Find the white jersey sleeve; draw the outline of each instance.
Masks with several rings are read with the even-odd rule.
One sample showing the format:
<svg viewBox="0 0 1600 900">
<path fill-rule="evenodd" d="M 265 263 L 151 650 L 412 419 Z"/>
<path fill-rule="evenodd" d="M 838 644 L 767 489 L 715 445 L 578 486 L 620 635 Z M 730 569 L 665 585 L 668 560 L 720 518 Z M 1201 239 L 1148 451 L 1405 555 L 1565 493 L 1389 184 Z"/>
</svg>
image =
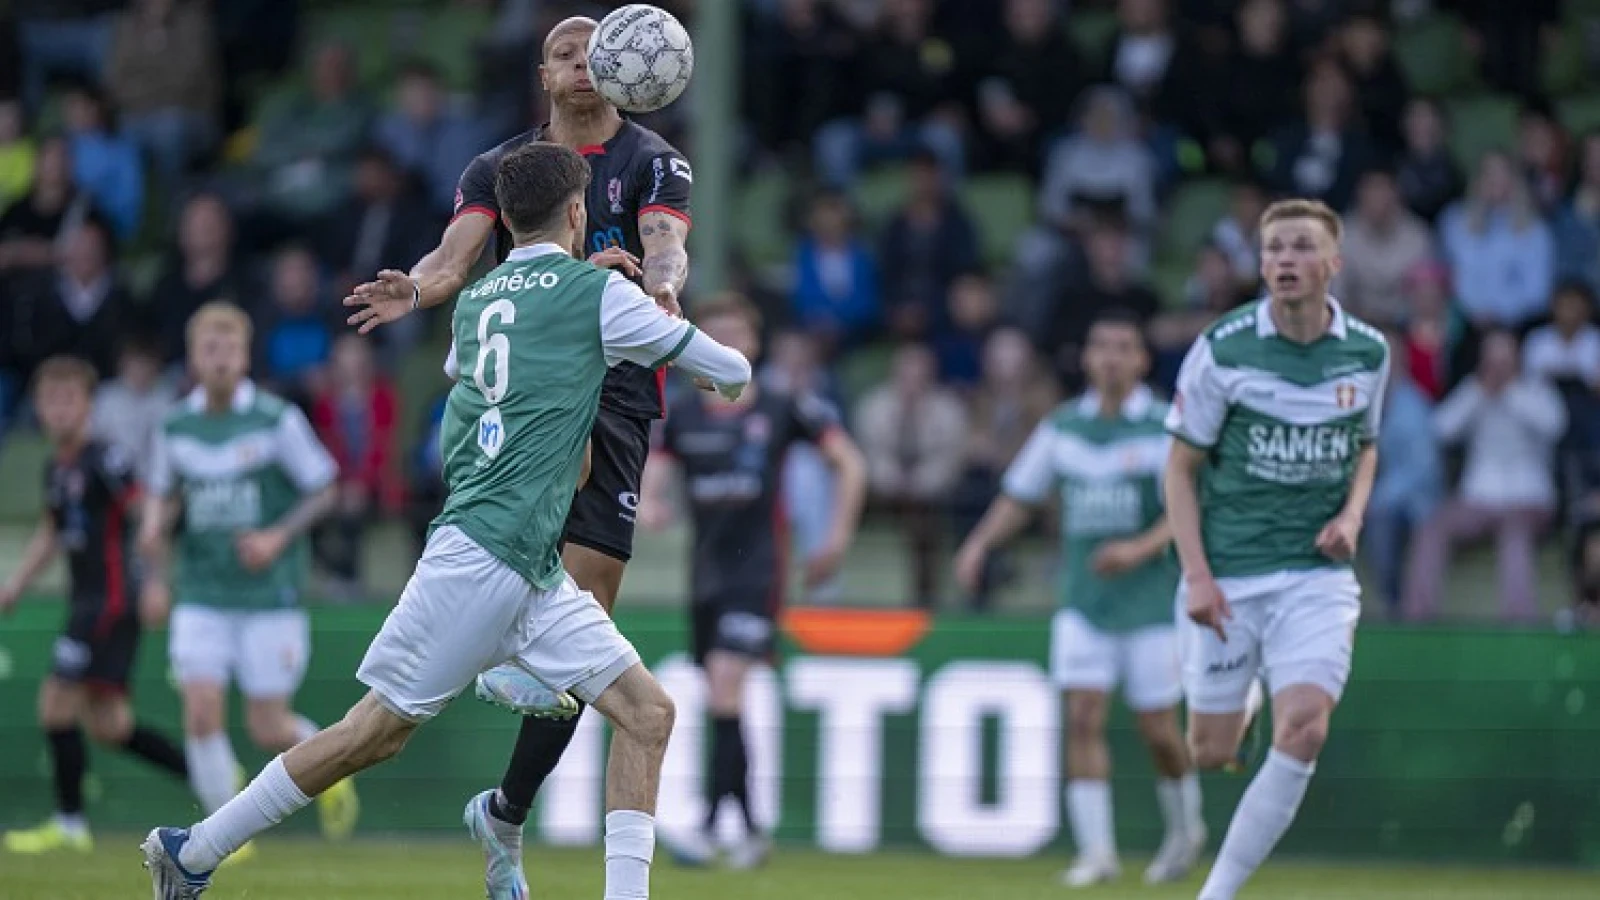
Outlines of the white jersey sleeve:
<svg viewBox="0 0 1600 900">
<path fill-rule="evenodd" d="M 1005 472 L 1002 483 L 1003 494 L 1016 500 L 1029 504 L 1043 503 L 1056 481 L 1052 458 L 1053 454 L 1055 427 L 1048 416 L 1044 421 L 1040 422 Z"/>
<path fill-rule="evenodd" d="M 156 428 L 151 443 L 151 457 L 147 462 L 144 487 L 149 493 L 162 497 L 170 496 L 175 487 L 171 464 L 166 427 L 163 425 Z"/>
<path fill-rule="evenodd" d="M 700 333 L 693 325 L 665 314 L 641 288 L 618 273 L 612 273 L 602 296 L 601 311 L 601 336 L 608 366 L 625 360 L 653 369 L 677 362 L 685 372 L 708 378 L 726 395 L 724 388 L 734 388 L 733 394 L 751 379 L 750 365 L 741 354 L 724 347 Z"/>
<path fill-rule="evenodd" d="M 1202 336 L 1197 340 L 1183 361 L 1177 380 L 1176 391 L 1165 422 L 1166 429 L 1179 439 L 1200 448 L 1211 448 L 1217 441 L 1228 412 L 1228 396 L 1217 369 L 1208 337 Z"/>
<path fill-rule="evenodd" d="M 338 473 L 337 464 L 315 435 L 304 415 L 298 408 L 291 405 L 286 408 L 278 420 L 277 435 L 280 465 L 303 494 L 311 494 L 321 490 L 333 482 Z"/>
<path fill-rule="evenodd" d="M 1373 385 L 1372 395 L 1364 417 L 1363 442 L 1369 445 L 1377 441 L 1381 427 L 1384 403 L 1391 374 L 1392 352 L 1391 348 L 1386 348 L 1384 358 L 1379 368 L 1376 380 Z"/>
</svg>

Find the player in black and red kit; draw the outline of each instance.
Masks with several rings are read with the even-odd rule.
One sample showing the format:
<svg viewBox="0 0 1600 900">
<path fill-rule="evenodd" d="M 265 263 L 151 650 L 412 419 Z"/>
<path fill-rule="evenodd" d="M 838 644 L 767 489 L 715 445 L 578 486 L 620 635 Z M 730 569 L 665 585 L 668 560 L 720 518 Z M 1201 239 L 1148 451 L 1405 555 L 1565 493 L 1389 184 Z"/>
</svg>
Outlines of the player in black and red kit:
<svg viewBox="0 0 1600 900">
<path fill-rule="evenodd" d="M 805 565 L 807 583 L 826 582 L 837 570 L 854 536 L 865 492 L 865 466 L 858 448 L 842 429 L 832 405 L 809 393 L 785 393 L 752 384 L 738 401 L 728 402 L 696 390 L 679 398 L 657 430 L 656 453 L 645 473 L 641 513 L 647 528 L 663 527 L 671 518 L 668 482 L 681 472 L 694 528 L 691 574 L 691 633 L 693 657 L 706 674 L 712 739 L 706 781 L 704 830 L 690 835 L 663 835 L 677 859 L 690 865 L 711 862 L 715 851 L 709 835 L 722 800 L 732 798 L 743 814 L 747 835 L 728 854 L 729 865 L 745 869 L 761 863 L 770 844 L 751 816 L 748 786 L 748 757 L 740 720 L 745 681 L 751 666 L 770 657 L 774 648 L 783 589 L 788 577 L 785 527 L 781 508 L 782 474 L 787 449 L 796 442 L 813 443 L 838 477 L 829 540 Z M 760 352 L 760 315 L 746 300 L 730 295 L 696 306 L 696 324 L 709 336 L 755 360 Z"/>
<path fill-rule="evenodd" d="M 364 333 L 422 308 L 453 300 L 490 244 L 497 262 L 512 249 L 493 191 L 498 160 L 515 148 L 537 139 L 563 144 L 584 154 L 593 170 L 587 196 L 588 232 L 574 254 L 631 276 L 670 314 L 680 314 L 678 299 L 688 275 L 688 258 L 684 245 L 690 225 L 691 170 L 686 159 L 658 135 L 627 120 L 595 92 L 587 70 L 586 45 L 598 22 L 577 16 L 557 24 L 545 39 L 539 73 L 552 105 L 550 121 L 477 157 L 461 176 L 454 217 L 437 247 L 407 274 L 390 270 L 356 289 L 345 305 L 361 308 L 349 318 Z M 607 374 L 590 443 L 591 475 L 574 499 L 567 523 L 562 563 L 578 585 L 611 610 L 632 548 L 638 497 L 652 422 L 662 416 L 662 374 L 623 362 Z M 576 717 L 554 720 L 526 717 L 501 788 L 488 799 L 490 833 L 482 835 L 489 864 L 487 884 L 491 900 L 526 897 L 527 887 L 521 871 L 521 831 L 534 797 L 576 732 Z M 497 692 L 530 689 L 521 670 L 495 670 L 479 681 L 479 695 L 528 712 L 539 706 Z M 545 711 L 561 715 L 563 708 L 552 701 Z"/>
<path fill-rule="evenodd" d="M 93 841 L 83 816 L 83 782 L 87 763 L 83 729 L 98 743 L 130 752 L 184 780 L 188 776 L 183 751 L 168 738 L 135 722 L 127 696 L 129 676 L 135 661 L 140 629 L 136 608 L 137 587 L 130 576 L 129 514 L 134 502 L 133 460 L 117 448 L 88 436 L 95 371 L 86 361 L 56 356 L 40 365 L 36 376 L 35 403 L 41 423 L 55 451 L 43 477 L 47 507 L 17 571 L 0 588 L 0 613 L 9 612 L 25 589 L 61 550 L 67 552 L 70 588 L 67 621 L 55 644 L 53 670 L 40 686 L 39 709 L 52 760 L 57 808 L 54 817 L 39 828 L 5 834 L 5 849 L 21 853 L 93 849 Z"/>
</svg>

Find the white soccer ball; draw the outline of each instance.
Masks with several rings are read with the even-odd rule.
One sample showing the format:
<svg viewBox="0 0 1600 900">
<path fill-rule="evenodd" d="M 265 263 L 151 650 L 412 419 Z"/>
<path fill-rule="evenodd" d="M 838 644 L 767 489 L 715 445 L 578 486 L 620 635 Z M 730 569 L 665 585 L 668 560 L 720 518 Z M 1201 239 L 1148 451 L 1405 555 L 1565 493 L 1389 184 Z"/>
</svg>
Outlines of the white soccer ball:
<svg viewBox="0 0 1600 900">
<path fill-rule="evenodd" d="M 587 49 L 588 66 L 595 89 L 607 102 L 625 112 L 646 113 L 662 109 L 676 100 L 686 88 L 692 74 L 694 61 L 692 42 L 686 29 L 668 12 L 647 4 L 630 4 L 619 8 L 605 17 L 591 36 Z"/>
</svg>

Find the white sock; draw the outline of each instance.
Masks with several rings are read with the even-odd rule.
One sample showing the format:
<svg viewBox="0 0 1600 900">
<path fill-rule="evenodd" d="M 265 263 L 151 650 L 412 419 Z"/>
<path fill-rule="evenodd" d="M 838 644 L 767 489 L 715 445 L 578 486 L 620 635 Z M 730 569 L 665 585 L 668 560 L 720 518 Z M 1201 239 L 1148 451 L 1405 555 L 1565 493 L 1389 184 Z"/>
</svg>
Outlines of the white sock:
<svg viewBox="0 0 1600 900">
<path fill-rule="evenodd" d="M 54 818 L 56 824 L 61 830 L 69 835 L 75 836 L 87 834 L 88 830 L 86 819 L 81 813 L 73 814 L 57 813 Z"/>
<path fill-rule="evenodd" d="M 224 859 L 254 837 L 311 802 L 288 775 L 280 755 L 270 762 L 246 788 L 220 809 L 191 829 L 190 839 L 181 850 L 179 862 L 185 869 L 196 873 L 212 871 Z"/>
<path fill-rule="evenodd" d="M 1109 781 L 1078 779 L 1069 781 L 1065 793 L 1068 816 L 1075 844 L 1081 857 L 1106 860 L 1116 858 L 1113 817 Z"/>
<path fill-rule="evenodd" d="M 1167 837 L 1180 837 L 1189 838 L 1200 834 L 1204 829 L 1201 806 L 1200 786 L 1198 776 L 1192 772 L 1175 779 L 1160 779 L 1157 784 L 1158 801 L 1164 821 Z"/>
<path fill-rule="evenodd" d="M 629 810 L 617 810 L 607 814 L 605 821 L 605 867 L 606 879 L 604 900 L 646 900 L 649 896 L 649 875 L 655 840 L 654 817 L 647 813 Z"/>
<path fill-rule="evenodd" d="M 293 714 L 296 734 L 296 742 L 301 743 L 309 739 L 321 730 L 316 723 L 301 715 Z"/>
<path fill-rule="evenodd" d="M 514 852 L 520 854 L 523 840 L 524 825 L 503 821 L 491 812 L 486 818 L 492 831 L 502 843 L 512 848 Z M 502 804 L 506 803 L 503 792 L 496 790 Z"/>
<path fill-rule="evenodd" d="M 238 763 L 226 733 L 220 731 L 205 737 L 187 737 L 185 743 L 185 754 L 192 788 L 207 815 L 218 810 L 238 792 Z"/>
<path fill-rule="evenodd" d="M 1315 766 L 1295 759 L 1275 749 L 1269 751 L 1265 763 L 1250 784 L 1239 803 L 1211 871 L 1199 896 L 1203 900 L 1231 900 L 1249 877 L 1260 867 L 1294 819 Z"/>
</svg>

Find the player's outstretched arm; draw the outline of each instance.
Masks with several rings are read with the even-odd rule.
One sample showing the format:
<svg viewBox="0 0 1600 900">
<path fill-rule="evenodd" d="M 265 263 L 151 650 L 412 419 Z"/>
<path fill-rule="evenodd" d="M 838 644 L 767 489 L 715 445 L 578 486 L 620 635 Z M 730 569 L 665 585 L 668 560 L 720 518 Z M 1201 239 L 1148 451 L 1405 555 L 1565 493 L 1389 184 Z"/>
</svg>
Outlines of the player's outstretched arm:
<svg viewBox="0 0 1600 900">
<path fill-rule="evenodd" d="M 1104 576 L 1111 576 L 1125 573 L 1145 564 L 1164 552 L 1172 538 L 1171 528 L 1164 515 L 1144 532 L 1127 539 L 1105 542 L 1097 548 L 1092 563 L 1095 573 Z"/>
<path fill-rule="evenodd" d="M 383 270 L 374 281 L 358 285 L 344 301 L 344 306 L 358 308 L 348 319 L 349 324 L 359 326 L 360 333 L 368 333 L 380 325 L 403 318 L 415 309 L 433 307 L 453 299 L 466 284 L 470 271 L 481 255 L 493 231 L 495 220 L 485 212 L 469 211 L 456 217 L 446 229 L 438 246 L 419 261 L 409 275 L 395 270 Z"/>
<path fill-rule="evenodd" d="M 601 338 L 608 364 L 627 361 L 653 369 L 673 364 L 691 376 L 707 379 L 726 399 L 737 399 L 752 377 L 751 365 L 743 355 L 714 341 L 683 320 L 668 315 L 636 285 L 617 273 L 612 273 L 601 302 Z"/>
<path fill-rule="evenodd" d="M 866 498 L 866 463 L 862 451 L 842 428 L 834 427 L 825 432 L 817 446 L 826 464 L 833 470 L 836 480 L 833 514 L 826 542 L 806 563 L 806 580 L 812 586 L 824 583 L 837 572 L 854 540 Z"/>
<path fill-rule="evenodd" d="M 59 550 L 58 530 L 53 516 L 47 512 L 41 519 L 26 548 L 17 570 L 0 587 L 0 615 L 9 614 L 22 594 L 54 558 Z"/>
<path fill-rule="evenodd" d="M 1032 519 L 1033 509 L 1003 492 L 994 499 L 979 522 L 961 545 L 955 559 L 955 578 L 965 592 L 976 593 L 981 585 L 983 568 L 988 555 L 996 549 L 1003 546 L 1024 529 Z"/>
</svg>

